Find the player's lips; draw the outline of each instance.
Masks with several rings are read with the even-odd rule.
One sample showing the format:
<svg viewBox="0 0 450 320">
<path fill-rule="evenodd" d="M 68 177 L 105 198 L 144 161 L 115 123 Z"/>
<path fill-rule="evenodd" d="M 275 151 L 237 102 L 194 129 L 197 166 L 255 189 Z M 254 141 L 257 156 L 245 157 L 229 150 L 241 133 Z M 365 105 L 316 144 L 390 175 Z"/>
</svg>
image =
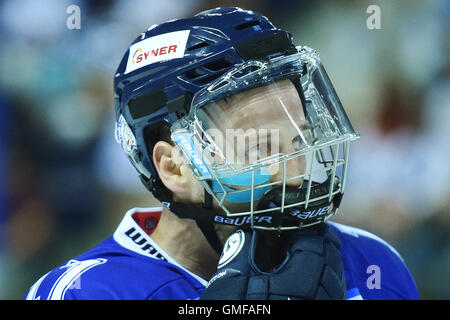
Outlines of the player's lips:
<svg viewBox="0 0 450 320">
<path fill-rule="evenodd" d="M 236 186 L 225 184 L 223 185 L 233 190 L 242 190 L 245 189 L 241 186 Z"/>
</svg>

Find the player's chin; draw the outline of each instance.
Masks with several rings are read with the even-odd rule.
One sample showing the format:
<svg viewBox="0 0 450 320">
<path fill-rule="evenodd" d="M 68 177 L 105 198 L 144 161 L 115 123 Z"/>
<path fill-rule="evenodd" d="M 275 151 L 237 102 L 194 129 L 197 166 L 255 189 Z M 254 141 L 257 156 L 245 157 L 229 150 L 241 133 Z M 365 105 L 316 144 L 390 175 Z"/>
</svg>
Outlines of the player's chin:
<svg viewBox="0 0 450 320">
<path fill-rule="evenodd" d="M 299 178 L 292 177 L 294 178 L 286 177 L 286 181 L 285 183 L 286 187 L 295 188 L 299 188 L 303 185 L 304 179 L 303 177 L 297 177 Z M 272 186 L 272 188 L 276 187 L 277 188 L 283 188 L 283 180 L 282 178 L 280 179 L 274 179 L 274 182 L 278 182 Z"/>
</svg>

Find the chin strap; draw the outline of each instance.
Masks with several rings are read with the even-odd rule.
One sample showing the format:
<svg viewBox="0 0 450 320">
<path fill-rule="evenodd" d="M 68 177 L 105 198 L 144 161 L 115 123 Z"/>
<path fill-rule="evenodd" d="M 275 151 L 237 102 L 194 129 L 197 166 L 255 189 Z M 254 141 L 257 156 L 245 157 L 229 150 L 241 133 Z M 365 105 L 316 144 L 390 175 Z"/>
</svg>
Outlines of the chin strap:
<svg viewBox="0 0 450 320">
<path fill-rule="evenodd" d="M 178 202 L 173 201 L 162 203 L 165 205 L 175 214 L 182 219 L 193 219 L 215 251 L 220 255 L 222 251 L 223 247 L 218 237 L 214 227 L 214 223 L 212 218 L 216 213 L 212 210 L 203 206 L 195 205 L 190 205 Z"/>
<path fill-rule="evenodd" d="M 307 196 L 307 189 L 308 181 L 304 180 L 304 187 L 300 188 L 286 187 L 284 191 L 281 187 L 274 187 L 261 198 L 257 210 L 261 210 L 271 208 L 281 208 L 283 201 L 285 206 L 283 213 L 279 210 L 263 213 L 268 218 L 264 219 L 259 218 L 260 221 L 256 221 L 256 225 L 266 226 L 269 219 L 273 227 L 279 226 L 282 227 L 295 227 L 299 228 L 311 226 L 315 224 L 324 222 L 330 217 L 336 213 L 341 201 L 343 193 L 338 191 L 341 189 L 340 179 L 335 176 L 334 185 L 330 186 L 332 180 L 331 175 L 327 180 L 321 183 L 311 182 L 310 194 Z M 310 200 L 306 209 L 303 204 L 299 205 L 294 204 L 305 202 L 308 196 Z M 329 200 L 330 187 L 332 188 L 333 196 Z"/>
</svg>

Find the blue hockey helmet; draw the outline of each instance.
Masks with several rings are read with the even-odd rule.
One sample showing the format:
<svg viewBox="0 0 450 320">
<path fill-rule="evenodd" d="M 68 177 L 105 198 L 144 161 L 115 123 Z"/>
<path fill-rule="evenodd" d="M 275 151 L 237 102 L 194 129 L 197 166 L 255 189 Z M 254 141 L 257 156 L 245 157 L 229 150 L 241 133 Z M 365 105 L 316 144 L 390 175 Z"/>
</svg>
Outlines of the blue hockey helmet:
<svg viewBox="0 0 450 320">
<path fill-rule="evenodd" d="M 151 27 L 131 44 L 121 62 L 115 76 L 114 86 L 116 115 L 116 138 L 138 171 L 145 186 L 161 201 L 171 201 L 170 196 L 159 178 L 152 160 L 153 147 L 158 140 L 170 140 L 183 151 L 196 178 L 201 181 L 207 194 L 215 199 L 226 215 L 211 217 L 215 223 L 231 224 L 248 223 L 254 228 L 283 230 L 299 228 L 323 222 L 337 212 L 344 190 L 349 146 L 350 141 L 358 138 L 321 63 L 316 51 L 307 47 L 294 46 L 290 32 L 276 28 L 265 16 L 238 8 L 216 8 L 198 14 L 191 18 L 171 21 Z M 224 133 L 229 129 L 249 128 L 254 129 L 275 121 L 279 128 L 267 128 L 287 149 L 256 159 L 231 159 L 223 148 L 219 147 L 211 133 Z M 295 161 L 305 163 L 304 169 L 295 176 L 287 175 L 288 164 Z M 201 220 L 197 210 L 190 217 Z M 298 182 L 298 186 L 290 187 L 289 182 Z M 280 174 L 273 174 L 274 164 Z M 232 115 L 240 115 L 240 119 L 232 119 Z M 185 205 L 178 213 L 186 211 Z"/>
</svg>

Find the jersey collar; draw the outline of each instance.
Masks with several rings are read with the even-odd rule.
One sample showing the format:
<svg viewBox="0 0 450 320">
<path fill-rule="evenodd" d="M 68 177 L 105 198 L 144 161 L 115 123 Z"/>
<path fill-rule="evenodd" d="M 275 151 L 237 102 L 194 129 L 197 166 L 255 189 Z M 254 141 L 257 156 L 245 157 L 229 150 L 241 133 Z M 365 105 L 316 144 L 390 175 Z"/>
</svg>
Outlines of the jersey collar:
<svg viewBox="0 0 450 320">
<path fill-rule="evenodd" d="M 146 231 L 142 229 L 133 217 L 133 215 L 147 214 L 153 216 L 158 216 L 162 211 L 162 207 L 155 207 L 151 208 L 134 208 L 128 211 L 127 212 L 113 235 L 114 240 L 120 245 L 125 248 L 141 255 L 151 258 L 166 261 L 176 266 L 191 275 L 203 285 L 206 286 L 207 281 L 196 275 L 179 264 L 162 249 L 158 245 L 149 235 Z"/>
</svg>

